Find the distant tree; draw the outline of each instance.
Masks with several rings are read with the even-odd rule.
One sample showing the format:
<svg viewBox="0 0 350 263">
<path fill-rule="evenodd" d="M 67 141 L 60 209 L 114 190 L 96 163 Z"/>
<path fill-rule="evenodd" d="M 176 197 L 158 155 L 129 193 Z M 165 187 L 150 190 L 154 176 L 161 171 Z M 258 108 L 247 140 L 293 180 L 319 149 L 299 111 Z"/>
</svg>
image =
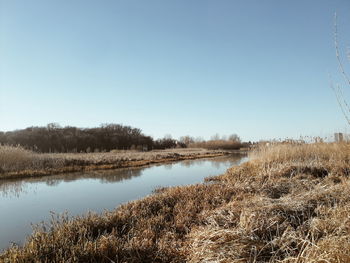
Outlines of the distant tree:
<svg viewBox="0 0 350 263">
<path fill-rule="evenodd" d="M 170 134 L 165 134 L 164 137 L 164 139 L 172 139 L 172 135 Z"/>
<path fill-rule="evenodd" d="M 241 142 L 241 141 L 240 137 L 236 134 L 231 134 L 230 136 L 229 134 L 228 140 L 231 141 L 237 142 Z"/>
<path fill-rule="evenodd" d="M 0 132 L 0 144 L 5 144 L 6 140 L 5 133 L 4 132 Z"/>
<path fill-rule="evenodd" d="M 152 149 L 154 142 L 152 137 L 144 135 L 140 129 L 118 124 L 103 124 L 99 127 L 86 129 L 68 126 L 64 128 L 55 123 L 51 123 L 44 127 L 31 127 L 21 130 L 0 133 L 0 143 L 15 145 L 19 144 L 26 148 L 41 152 L 78 152 L 95 151 L 95 149 L 99 149 L 99 151 L 109 151 L 113 149 L 129 149 L 134 145 L 135 148 L 142 149 Z M 174 146 L 170 143 L 165 144 L 165 147 L 172 147 Z"/>
<path fill-rule="evenodd" d="M 202 138 L 204 137 L 199 137 L 201 136 L 195 138 L 195 143 L 198 143 L 206 141 Z"/>
<path fill-rule="evenodd" d="M 180 137 L 179 142 L 187 146 L 190 144 L 195 142 L 194 138 L 188 135 Z"/>
<path fill-rule="evenodd" d="M 164 138 L 156 140 L 154 143 L 154 148 L 157 149 L 161 149 L 176 148 L 177 146 L 177 141 L 168 136 L 165 136 Z"/>
<path fill-rule="evenodd" d="M 217 132 L 215 135 L 211 136 L 211 140 L 214 140 L 212 141 L 216 140 L 220 140 L 220 136 Z"/>
</svg>

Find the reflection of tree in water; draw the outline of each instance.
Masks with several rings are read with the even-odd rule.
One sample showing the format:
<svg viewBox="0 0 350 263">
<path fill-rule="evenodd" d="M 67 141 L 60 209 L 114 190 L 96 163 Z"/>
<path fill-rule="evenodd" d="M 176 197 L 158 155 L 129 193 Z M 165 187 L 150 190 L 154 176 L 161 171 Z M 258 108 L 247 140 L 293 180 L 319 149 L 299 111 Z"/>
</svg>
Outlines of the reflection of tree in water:
<svg viewBox="0 0 350 263">
<path fill-rule="evenodd" d="M 246 159 L 246 155 L 244 154 L 231 154 L 229 155 L 212 158 L 208 158 L 191 160 L 185 160 L 180 162 L 180 165 L 185 167 L 188 168 L 194 165 L 200 165 L 206 162 L 210 162 L 211 166 L 218 169 L 222 167 L 222 166 L 227 167 L 237 165 L 239 164 Z"/>
<path fill-rule="evenodd" d="M 22 181 L 4 180 L 0 182 L 0 196 L 7 197 L 19 197 L 21 192 L 22 193 L 25 192 L 25 185 Z"/>
<path fill-rule="evenodd" d="M 141 175 L 141 172 L 146 168 L 124 168 L 126 169 L 105 170 L 93 171 L 83 172 L 68 174 L 64 174 L 53 176 L 49 176 L 41 180 L 49 185 L 55 185 L 53 182 L 54 180 L 57 184 L 61 182 L 70 182 L 78 180 L 91 179 L 98 179 L 102 183 L 110 183 L 117 182 L 130 179 Z"/>
<path fill-rule="evenodd" d="M 173 166 L 173 163 L 167 163 L 169 164 L 165 164 L 163 165 L 164 169 L 169 170 L 171 170 Z"/>
<path fill-rule="evenodd" d="M 45 183 L 49 186 L 55 187 L 62 182 L 70 182 L 78 180 L 91 179 L 98 179 L 102 183 L 111 183 L 118 182 L 140 176 L 143 170 L 148 168 L 142 167 L 144 168 L 127 168 L 123 169 L 92 171 L 76 173 L 55 175 L 33 178 L 20 179 L 0 180 L 0 195 L 6 197 L 19 197 L 21 193 L 25 193 L 29 184 Z M 210 162 L 211 165 L 216 168 L 233 166 L 239 164 L 246 159 L 246 155 L 238 154 L 233 154 L 231 155 L 212 158 L 189 160 L 185 160 L 178 163 L 182 166 L 189 168 L 194 165 L 200 165 L 206 162 Z M 174 163 L 170 163 L 168 164 L 161 164 L 156 166 L 162 166 L 168 170 L 172 169 Z"/>
<path fill-rule="evenodd" d="M 29 184 L 45 183 L 46 185 L 54 187 L 63 182 L 72 182 L 77 180 L 92 179 L 98 179 L 102 183 L 111 183 L 131 179 L 131 178 L 140 176 L 142 172 L 146 168 L 127 168 L 123 169 L 110 170 L 98 171 L 93 171 L 77 173 L 54 175 L 35 178 L 30 178 L 10 180 L 0 180 L 0 195 L 7 197 L 19 197 L 21 193 L 24 193 L 26 188 Z"/>
<path fill-rule="evenodd" d="M 180 162 L 180 165 L 184 167 L 188 168 L 196 164 L 198 165 L 199 164 L 203 163 L 207 160 L 209 159 L 198 159 L 196 160 L 185 160 Z"/>
<path fill-rule="evenodd" d="M 102 183 L 106 183 L 117 182 L 132 179 L 130 178 L 141 176 L 142 172 L 145 168 L 124 168 L 126 169 L 122 169 L 111 171 L 104 171 L 106 172 L 102 177 L 98 175 L 96 175 L 96 178 L 100 179 Z"/>
<path fill-rule="evenodd" d="M 239 165 L 242 161 L 242 156 L 238 156 L 240 157 L 235 157 L 231 159 L 220 161 L 222 162 L 217 161 L 219 162 L 212 162 L 212 166 L 217 168 L 221 168 L 222 166 L 227 167 L 231 167 L 237 165 Z"/>
<path fill-rule="evenodd" d="M 51 181 L 51 178 L 45 181 L 45 183 L 49 186 L 57 186 L 60 182 L 60 180 L 58 180 L 52 179 Z"/>
<path fill-rule="evenodd" d="M 214 167 L 218 169 L 222 167 L 229 167 L 233 166 L 238 165 L 244 161 L 245 159 L 246 161 L 246 155 L 242 154 L 232 154 L 228 156 L 224 156 L 212 159 L 211 162 L 212 167 Z"/>
</svg>

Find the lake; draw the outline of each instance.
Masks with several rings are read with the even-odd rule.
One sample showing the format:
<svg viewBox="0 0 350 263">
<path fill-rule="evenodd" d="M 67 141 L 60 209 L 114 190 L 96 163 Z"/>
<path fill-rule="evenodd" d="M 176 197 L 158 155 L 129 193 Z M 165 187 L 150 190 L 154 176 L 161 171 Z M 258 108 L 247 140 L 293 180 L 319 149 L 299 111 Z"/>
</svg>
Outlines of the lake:
<svg viewBox="0 0 350 263">
<path fill-rule="evenodd" d="M 21 245 L 32 231 L 32 224 L 37 224 L 43 221 L 48 222 L 51 218 L 52 211 L 56 214 L 67 212 L 69 216 L 82 215 L 90 211 L 99 213 L 116 208 L 120 204 L 141 198 L 152 193 L 156 188 L 201 183 L 205 177 L 222 174 L 230 167 L 241 163 L 247 160 L 246 156 L 239 154 L 206 159 L 188 160 L 166 164 L 156 165 L 140 168 L 132 168 L 56 175 L 34 178 L 11 180 L 0 180 L 0 251 L 10 246 L 11 242 Z"/>
</svg>

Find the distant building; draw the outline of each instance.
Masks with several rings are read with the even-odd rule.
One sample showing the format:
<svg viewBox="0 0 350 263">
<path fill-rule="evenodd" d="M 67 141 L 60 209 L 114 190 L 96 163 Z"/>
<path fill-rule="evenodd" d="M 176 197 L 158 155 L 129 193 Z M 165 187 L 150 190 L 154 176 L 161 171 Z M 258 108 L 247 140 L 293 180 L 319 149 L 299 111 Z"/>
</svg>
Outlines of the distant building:
<svg viewBox="0 0 350 263">
<path fill-rule="evenodd" d="M 343 133 L 336 133 L 334 134 L 335 140 L 335 142 L 343 142 L 344 141 L 344 137 Z"/>
</svg>

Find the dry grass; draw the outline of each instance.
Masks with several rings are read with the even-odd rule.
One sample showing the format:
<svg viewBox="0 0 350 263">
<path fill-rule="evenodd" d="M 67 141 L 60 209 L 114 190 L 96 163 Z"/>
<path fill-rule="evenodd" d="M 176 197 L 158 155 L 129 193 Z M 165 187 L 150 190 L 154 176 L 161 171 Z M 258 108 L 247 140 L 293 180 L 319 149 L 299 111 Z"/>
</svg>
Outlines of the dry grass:
<svg viewBox="0 0 350 263">
<path fill-rule="evenodd" d="M 164 189 L 158 193 L 124 205 L 115 210 L 103 215 L 88 215 L 82 218 L 54 220 L 53 226 L 47 230 L 37 230 L 29 239 L 24 247 L 13 247 L 5 251 L 0 257 L 0 262 L 333 262 L 350 262 L 350 182 L 349 178 L 350 164 L 350 144 L 334 144 L 318 143 L 309 145 L 276 145 L 256 150 L 252 155 L 252 161 L 230 169 L 224 175 L 211 179 L 212 183 Z"/>
<path fill-rule="evenodd" d="M 183 149 L 157 150 L 148 152 L 128 151 L 116 151 L 105 153 L 45 153 L 41 154 L 26 150 L 20 147 L 0 146 L 0 178 L 12 178 L 47 175 L 63 173 L 67 173 L 88 170 L 111 169 L 129 167 L 137 167 L 155 163 L 159 163 L 171 161 L 200 158 L 218 156 L 226 154 L 226 152 L 222 151 L 198 149 Z"/>
<path fill-rule="evenodd" d="M 15 147 L 3 145 L 0 145 L 0 173 L 6 173 L 19 171 L 29 169 L 33 170 L 34 169 L 41 169 L 57 167 L 62 167 L 64 163 L 63 160 L 57 158 L 53 158 L 53 156 L 45 155 L 38 154 L 31 151 L 26 150 L 19 146 Z"/>
</svg>

